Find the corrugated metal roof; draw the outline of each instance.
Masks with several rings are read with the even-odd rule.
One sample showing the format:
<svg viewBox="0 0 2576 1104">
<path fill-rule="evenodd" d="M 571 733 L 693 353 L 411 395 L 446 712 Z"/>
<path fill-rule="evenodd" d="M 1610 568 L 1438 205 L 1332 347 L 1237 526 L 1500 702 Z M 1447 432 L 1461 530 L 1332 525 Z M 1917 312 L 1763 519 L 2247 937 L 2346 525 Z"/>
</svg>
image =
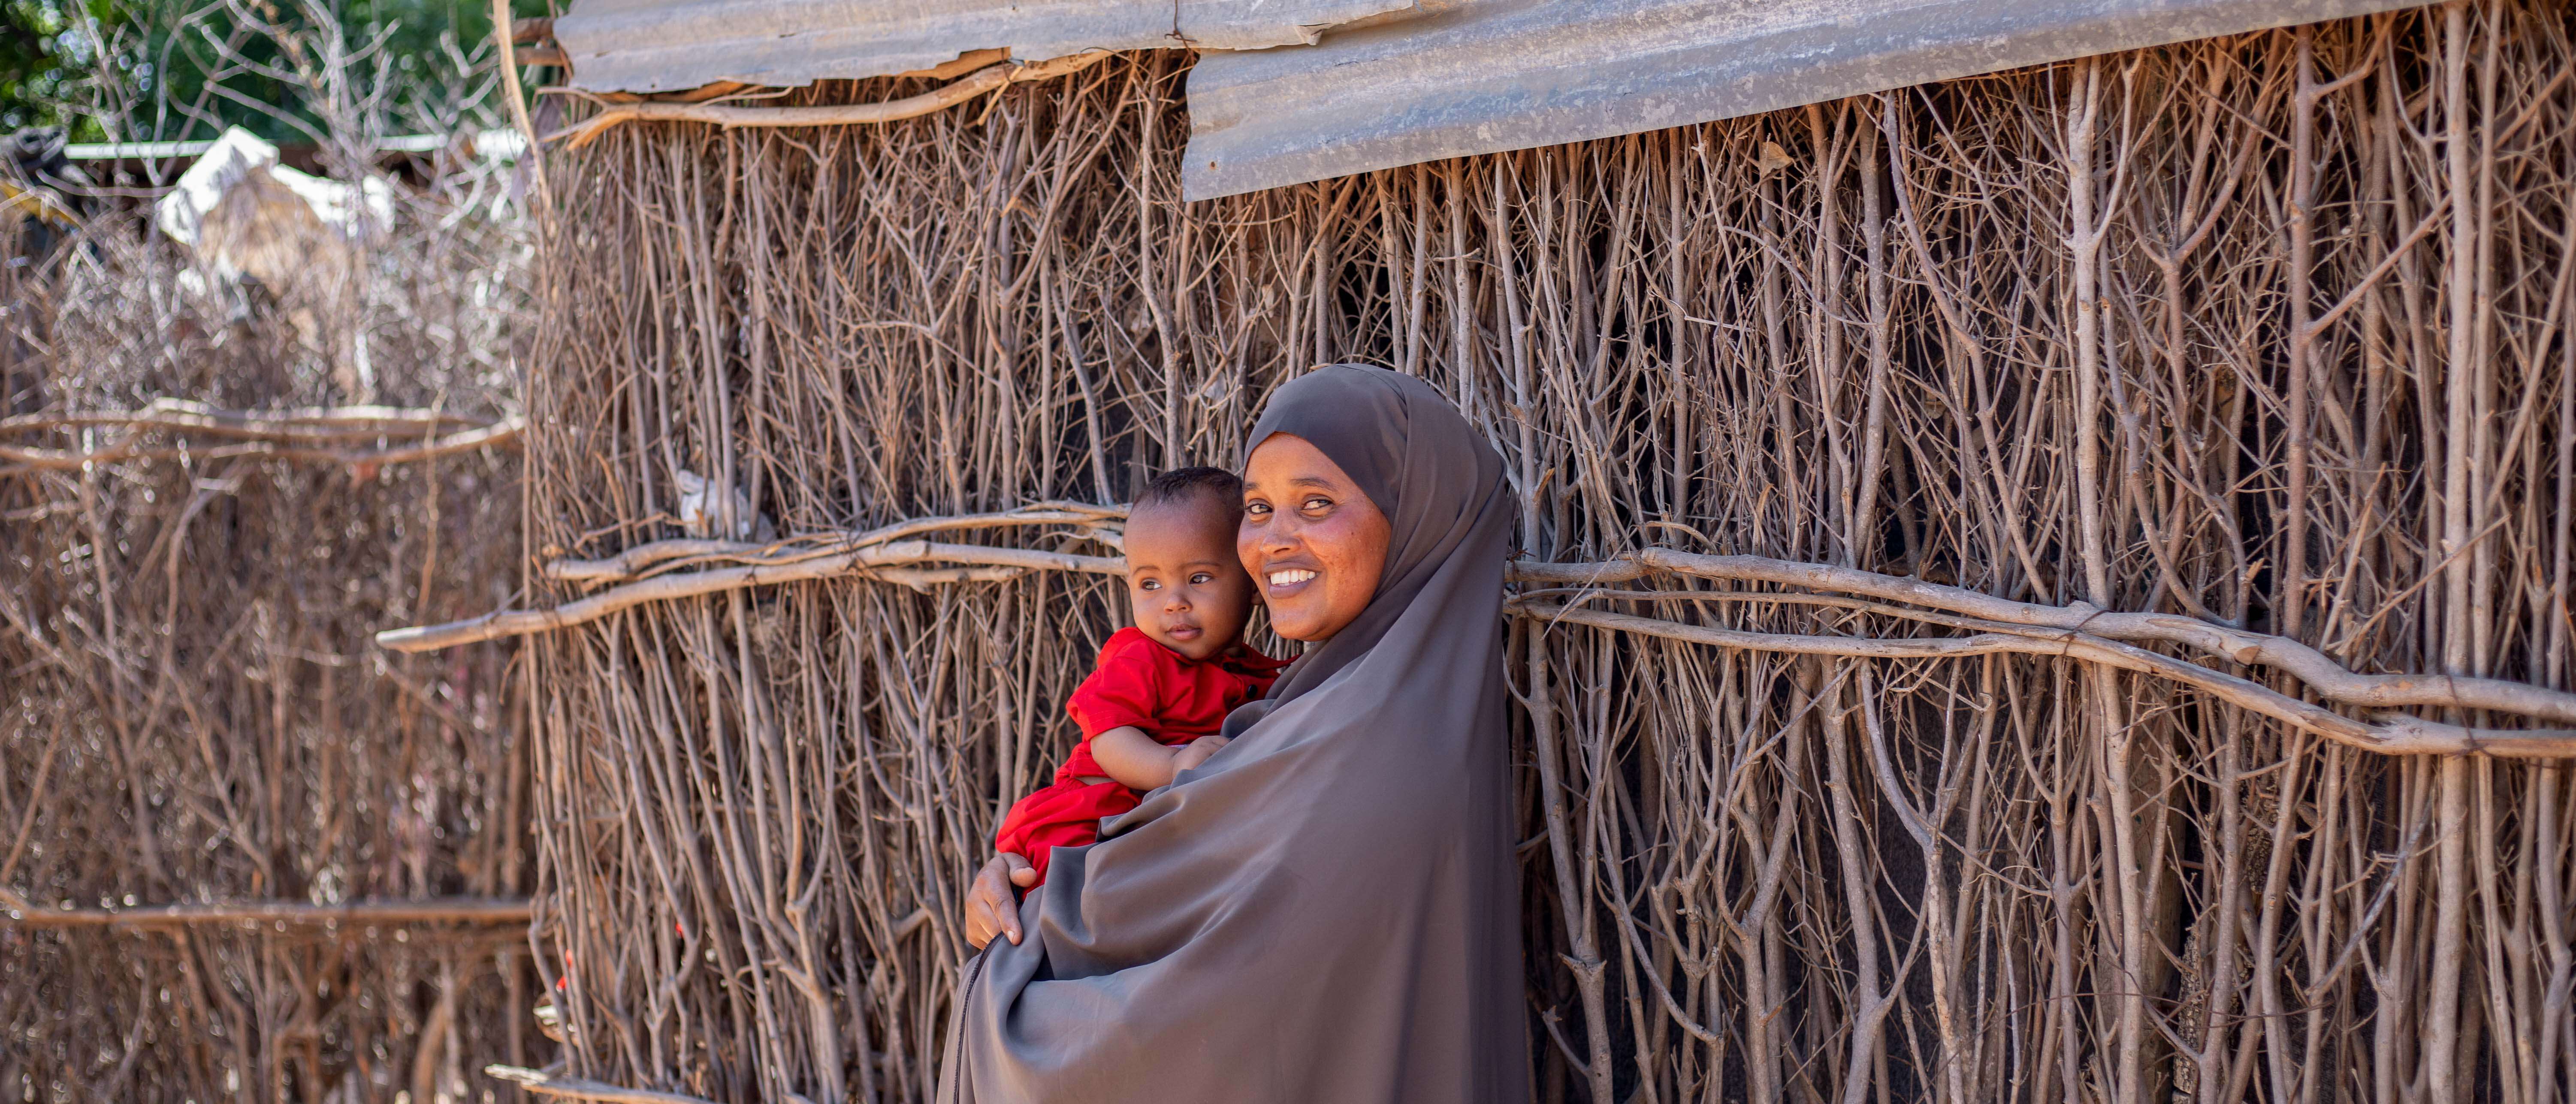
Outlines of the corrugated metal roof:
<svg viewBox="0 0 2576 1104">
<path fill-rule="evenodd" d="M 1413 0 L 1046 0 L 1024 3 L 989 0 L 581 0 L 573 11 L 556 20 L 553 33 L 571 61 L 574 86 L 591 91 L 655 92 L 691 89 L 724 79 L 771 86 L 804 85 L 820 79 L 862 78 L 928 69 L 972 50 L 1006 48 L 1013 57 L 1034 62 L 1091 49 L 1137 49 L 1194 46 L 1206 50 L 1246 50 L 1316 42 L 1319 31 L 1364 17 L 1414 7 Z"/>
<path fill-rule="evenodd" d="M 1182 175 L 1185 198 L 1202 199 L 1438 159 L 1557 144 L 1728 118 L 1930 82 L 2102 53 L 2415 6 L 2422 0 L 1456 0 L 1417 19 L 1327 35 L 1316 47 L 1204 56 L 1187 79 L 1193 133 Z"/>
</svg>

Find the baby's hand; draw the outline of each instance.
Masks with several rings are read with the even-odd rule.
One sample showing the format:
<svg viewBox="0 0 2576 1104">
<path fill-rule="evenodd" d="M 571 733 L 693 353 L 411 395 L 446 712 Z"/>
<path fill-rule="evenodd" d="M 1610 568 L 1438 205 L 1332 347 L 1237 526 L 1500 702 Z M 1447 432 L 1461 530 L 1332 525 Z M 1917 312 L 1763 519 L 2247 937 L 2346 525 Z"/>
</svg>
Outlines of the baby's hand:
<svg viewBox="0 0 2576 1104">
<path fill-rule="evenodd" d="M 1175 773 L 1197 767 L 1229 742 L 1227 738 L 1220 735 L 1209 735 L 1195 740 L 1178 750 L 1173 756 L 1173 769 Z"/>
</svg>

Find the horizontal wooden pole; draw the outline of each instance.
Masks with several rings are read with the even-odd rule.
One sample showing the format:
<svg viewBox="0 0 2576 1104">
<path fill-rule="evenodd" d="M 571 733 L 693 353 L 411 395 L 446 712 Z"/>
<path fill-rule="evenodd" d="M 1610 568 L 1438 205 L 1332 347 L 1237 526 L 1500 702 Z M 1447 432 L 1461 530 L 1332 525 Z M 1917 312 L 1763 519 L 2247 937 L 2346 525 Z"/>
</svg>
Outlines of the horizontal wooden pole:
<svg viewBox="0 0 2576 1104">
<path fill-rule="evenodd" d="M 591 583 L 627 582 L 663 564 L 683 560 L 783 563 L 835 554 L 933 532 L 960 531 L 1039 525 L 1073 525 L 1102 540 L 1111 535 L 1102 526 L 1113 526 L 1124 518 L 1127 507 L 1080 504 L 1045 504 L 1009 511 L 912 519 L 864 532 L 845 534 L 806 534 L 769 544 L 694 538 L 664 540 L 631 547 L 613 556 L 597 559 L 561 558 L 549 562 L 541 569 L 546 578 Z"/>
<path fill-rule="evenodd" d="M 2431 706 L 2506 712 L 2564 724 L 2576 724 L 2576 694 L 2498 679 L 2417 674 L 2367 675 L 2350 671 L 2312 647 L 2286 637 L 2243 630 L 2184 615 L 2114 612 L 2080 602 L 2061 607 L 2014 601 L 1956 587 L 1842 567 L 1739 555 L 1707 555 L 1649 548 L 1626 558 L 1594 564 L 1515 564 L 1517 580 L 1565 585 L 1627 581 L 1657 572 L 1737 582 L 1764 582 L 1830 593 L 1855 594 L 1952 612 L 1999 623 L 2074 630 L 2099 638 L 2134 643 L 2170 643 L 2237 663 L 2272 667 L 2299 678 L 2332 702 L 2365 707 Z"/>
<path fill-rule="evenodd" d="M 375 639 L 379 645 L 395 651 L 417 652 L 580 625 L 646 603 L 768 585 L 867 573 L 872 569 L 929 565 L 1031 569 L 1119 575 L 1125 571 L 1123 558 L 906 540 L 853 551 L 799 560 L 658 576 L 619 586 L 550 610 L 498 611 L 465 621 L 379 632 Z M 990 576 L 959 576 L 961 581 Z"/>
<path fill-rule="evenodd" d="M 1514 561 L 1506 571 L 1509 582 L 1577 590 L 1666 575 L 1781 586 L 1893 603 L 1869 610 L 1968 630 L 1971 636 L 1870 638 L 1758 633 L 1550 603 L 1513 600 L 1513 613 L 1735 648 L 1861 657 L 1940 658 L 2003 653 L 2074 658 L 2180 681 L 2252 711 L 2357 747 L 2390 754 L 2484 754 L 2521 758 L 2576 757 L 2576 731 L 2474 728 L 2392 713 L 2360 721 L 2234 675 L 2137 646 L 2164 643 L 2229 663 L 2268 667 L 2298 678 L 2328 702 L 2365 709 L 2410 706 L 2504 713 L 2576 725 L 2576 694 L 2506 680 L 2435 675 L 2355 673 L 2303 642 L 2181 615 L 2106 611 L 2085 603 L 2055 606 L 2005 599 L 1957 587 L 1843 567 L 1740 555 L 1706 555 L 1652 547 L 1607 561 L 1567 563 Z M 673 559 L 717 556 L 755 561 L 740 566 L 651 576 L 549 610 L 499 611 L 466 621 L 378 633 L 379 644 L 398 651 L 419 651 L 568 627 L 648 602 L 775 583 L 857 574 L 915 586 L 1008 578 L 1033 569 L 1123 575 L 1124 559 L 886 538 L 931 531 L 1027 524 L 1104 524 L 1125 514 L 1123 507 L 1055 503 L 995 514 L 917 519 L 852 537 L 810 536 L 767 546 L 701 541 L 655 542 L 604 560 L 558 560 L 546 569 L 549 577 L 586 581 L 623 580 Z M 1705 600 L 1759 601 L 1770 592 L 1709 591 Z"/>
<path fill-rule="evenodd" d="M 789 107 L 768 107 L 713 103 L 653 102 L 611 104 L 597 115 L 549 136 L 545 140 L 568 139 L 567 148 L 580 148 L 618 124 L 641 121 L 709 123 L 723 128 L 836 126 L 884 123 L 931 114 L 1017 82 L 1048 79 L 1081 71 L 1113 55 L 1107 51 L 1090 51 L 1033 63 L 1001 62 L 978 70 L 945 86 L 918 95 L 875 103 Z"/>
<path fill-rule="evenodd" d="M 447 431 L 478 424 L 480 419 L 426 409 L 370 405 L 265 409 L 228 409 L 180 399 L 161 399 L 135 410 L 77 410 L 29 413 L 0 418 L 0 433 L 73 428 L 138 427 L 201 432 L 209 435 L 256 439 L 359 438 Z"/>
<path fill-rule="evenodd" d="M 524 1067 L 495 1064 L 483 1068 L 486 1075 L 515 1085 L 533 1094 L 566 1099 L 603 1102 L 610 1104 L 712 1104 L 702 1098 L 678 1093 L 620 1087 L 600 1082 Z"/>
<path fill-rule="evenodd" d="M 88 465 L 138 460 L 162 460 L 187 456 L 211 459 L 252 458 L 346 465 L 361 474 L 371 474 L 375 468 L 424 460 L 487 447 L 514 447 L 524 430 L 524 419 L 516 418 L 406 445 L 372 449 L 333 447 L 354 436 L 401 436 L 393 432 L 360 434 L 339 431 L 303 437 L 283 430 L 254 435 L 245 430 L 218 432 L 214 435 L 231 438 L 235 443 L 196 448 L 146 447 L 141 442 L 146 431 L 197 432 L 197 428 L 152 422 L 129 425 L 114 444 L 89 450 L 57 449 L 0 444 L 0 460 L 14 464 L 14 468 L 0 468 L 0 475 L 27 470 L 76 470 Z"/>
<path fill-rule="evenodd" d="M 2080 632 L 2050 629 L 2043 634 L 2009 631 L 2013 626 L 1993 625 L 1971 637 L 1881 638 L 1767 633 L 1691 624 L 1542 602 L 1514 602 L 1510 606 L 1519 615 L 1734 649 L 1793 654 L 1892 659 L 1954 658 L 1993 654 L 2015 654 L 2098 663 L 2186 684 L 2236 706 L 2349 746 L 2381 754 L 2483 754 L 2512 758 L 2576 758 L 2576 731 L 2472 729 L 2395 714 L 2374 722 L 2356 720 L 2230 674 Z"/>
<path fill-rule="evenodd" d="M 114 928 L 157 928 L 230 923 L 362 926 L 372 924 L 524 925 L 530 921 L 531 905 L 526 899 L 482 898 L 433 898 L 425 899 L 375 899 L 333 904 L 268 901 L 236 901 L 125 908 L 44 908 L 13 899 L 1 915 L 14 924 L 34 928 L 105 927 Z"/>
</svg>

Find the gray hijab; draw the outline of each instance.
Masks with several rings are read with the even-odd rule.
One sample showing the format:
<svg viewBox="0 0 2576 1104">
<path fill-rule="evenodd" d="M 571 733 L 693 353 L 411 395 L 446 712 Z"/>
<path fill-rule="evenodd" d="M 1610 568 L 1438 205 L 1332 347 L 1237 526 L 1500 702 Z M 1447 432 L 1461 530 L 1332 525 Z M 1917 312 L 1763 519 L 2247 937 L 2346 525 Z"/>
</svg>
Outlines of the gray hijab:
<svg viewBox="0 0 2576 1104">
<path fill-rule="evenodd" d="M 1225 723 L 1234 743 L 1106 825 L 1102 842 L 1056 854 L 1045 886 L 1022 902 L 1023 943 L 997 939 L 962 973 L 937 1097 L 941 1102 L 1371 1102 L 1515 1104 L 1528 1098 L 1523 978 L 1511 834 L 1499 603 L 1513 509 L 1498 457 L 1435 389 L 1413 378 L 1366 366 L 1331 366 L 1282 386 L 1249 436 L 1247 449 L 1280 432 L 1307 439 L 1351 476 L 1390 521 L 1390 547 L 1378 591 L 1358 620 L 1290 666 L 1267 699 L 1240 707 Z"/>
</svg>

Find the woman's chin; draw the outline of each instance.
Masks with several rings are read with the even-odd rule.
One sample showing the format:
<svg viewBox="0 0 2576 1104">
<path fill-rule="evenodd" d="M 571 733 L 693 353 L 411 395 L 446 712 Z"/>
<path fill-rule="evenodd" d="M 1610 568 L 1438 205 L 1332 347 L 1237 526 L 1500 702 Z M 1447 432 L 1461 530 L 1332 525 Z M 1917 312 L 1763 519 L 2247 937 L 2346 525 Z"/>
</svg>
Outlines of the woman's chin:
<svg viewBox="0 0 2576 1104">
<path fill-rule="evenodd" d="M 1270 627 L 1273 633 L 1283 639 L 1298 641 L 1312 641 L 1312 625 L 1306 621 L 1283 619 L 1274 611 L 1271 616 Z"/>
</svg>

